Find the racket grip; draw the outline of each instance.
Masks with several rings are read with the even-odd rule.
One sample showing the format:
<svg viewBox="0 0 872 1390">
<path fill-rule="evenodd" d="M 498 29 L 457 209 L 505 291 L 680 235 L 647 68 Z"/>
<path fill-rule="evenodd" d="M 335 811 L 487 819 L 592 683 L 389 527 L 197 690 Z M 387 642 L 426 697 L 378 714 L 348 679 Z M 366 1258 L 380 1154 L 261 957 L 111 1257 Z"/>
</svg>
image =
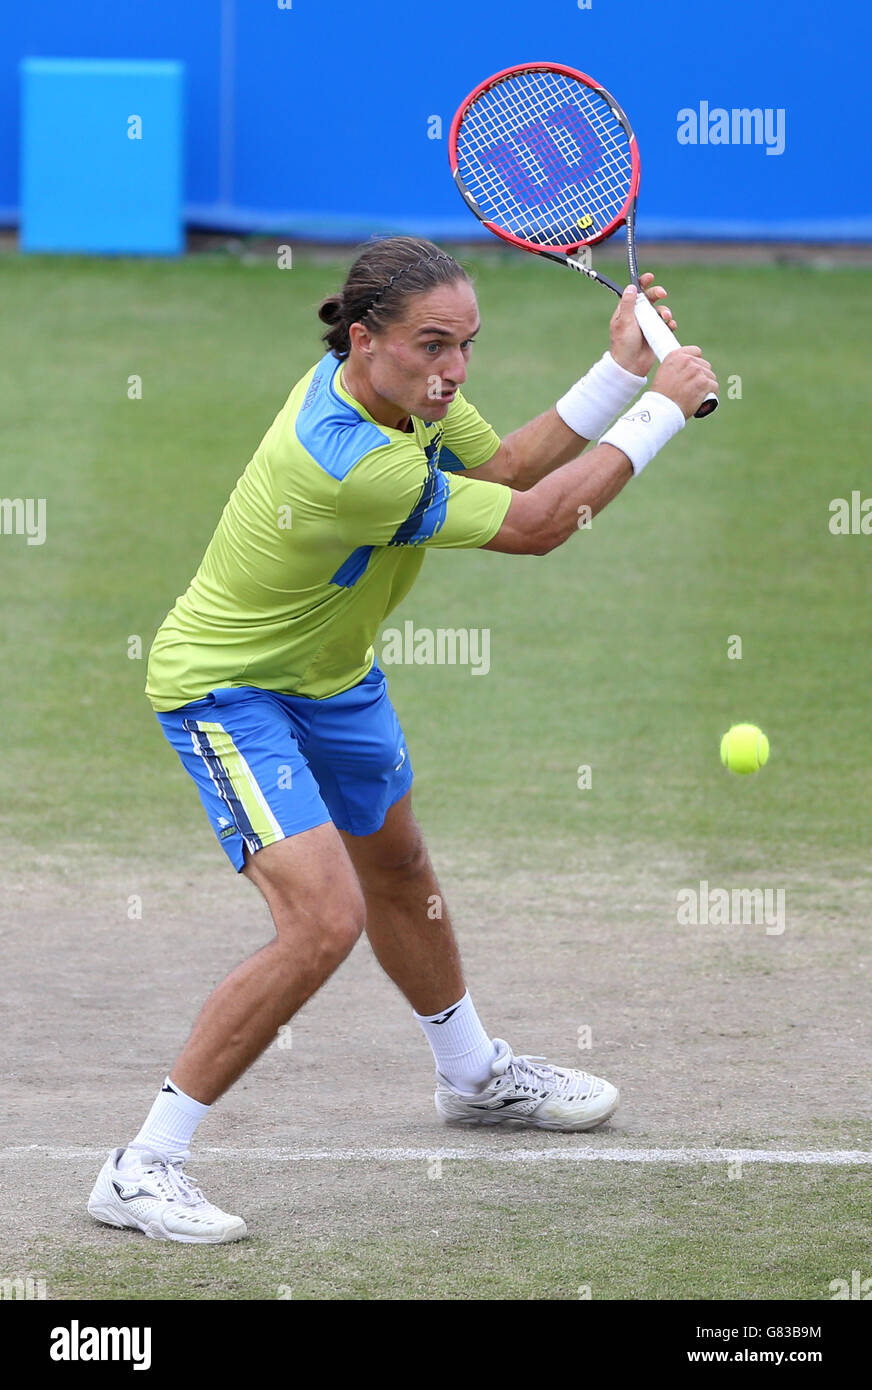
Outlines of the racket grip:
<svg viewBox="0 0 872 1390">
<path fill-rule="evenodd" d="M 681 346 L 678 340 L 643 292 L 639 290 L 635 304 L 635 310 L 637 321 L 647 341 L 657 357 L 662 362 L 668 354 Z M 717 409 L 719 402 L 717 395 L 712 392 L 707 395 L 695 414 L 695 418 L 704 418 Z"/>
</svg>

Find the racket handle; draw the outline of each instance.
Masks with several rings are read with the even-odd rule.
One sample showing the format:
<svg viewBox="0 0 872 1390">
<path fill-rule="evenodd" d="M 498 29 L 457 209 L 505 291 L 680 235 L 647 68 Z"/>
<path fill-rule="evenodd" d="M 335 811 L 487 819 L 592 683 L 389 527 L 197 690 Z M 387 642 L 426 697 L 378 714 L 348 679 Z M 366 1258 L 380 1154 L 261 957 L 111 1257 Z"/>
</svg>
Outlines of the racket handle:
<svg viewBox="0 0 872 1390">
<path fill-rule="evenodd" d="M 643 292 L 639 290 L 635 304 L 635 310 L 637 321 L 647 341 L 657 357 L 662 362 L 668 354 L 681 346 L 678 340 Z M 719 402 L 717 395 L 710 392 L 695 413 L 695 418 L 704 418 L 717 409 Z"/>
</svg>

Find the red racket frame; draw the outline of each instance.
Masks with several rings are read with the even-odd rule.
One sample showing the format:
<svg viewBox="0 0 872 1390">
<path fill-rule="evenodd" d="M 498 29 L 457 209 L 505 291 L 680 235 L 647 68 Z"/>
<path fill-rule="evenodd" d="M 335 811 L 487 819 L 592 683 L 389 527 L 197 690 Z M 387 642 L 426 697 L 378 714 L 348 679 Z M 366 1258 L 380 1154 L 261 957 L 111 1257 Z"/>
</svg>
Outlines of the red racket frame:
<svg viewBox="0 0 872 1390">
<path fill-rule="evenodd" d="M 638 195 L 641 173 L 640 159 L 635 135 L 624 112 L 609 92 L 585 73 L 563 64 L 540 62 L 514 65 L 491 76 L 476 86 L 463 101 L 454 116 L 449 133 L 449 157 L 453 176 L 466 202 L 473 206 L 478 207 L 459 173 L 457 143 L 460 127 L 469 108 L 482 94 L 509 76 L 525 72 L 547 71 L 561 73 L 581 82 L 604 99 L 620 122 L 629 139 L 631 164 L 630 187 L 625 202 L 617 216 L 600 232 L 564 245 L 543 247 L 502 229 L 478 212 L 482 224 L 501 239 L 527 250 L 543 254 L 550 252 L 569 254 L 585 246 L 592 246 L 605 240 L 626 223 Z"/>
</svg>

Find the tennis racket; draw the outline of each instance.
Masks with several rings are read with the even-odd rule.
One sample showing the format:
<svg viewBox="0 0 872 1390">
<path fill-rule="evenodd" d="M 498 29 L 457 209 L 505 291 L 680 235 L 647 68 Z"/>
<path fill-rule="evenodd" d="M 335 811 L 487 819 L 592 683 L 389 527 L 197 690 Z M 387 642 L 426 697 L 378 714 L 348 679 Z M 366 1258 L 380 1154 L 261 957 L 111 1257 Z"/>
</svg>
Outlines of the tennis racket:
<svg viewBox="0 0 872 1390">
<path fill-rule="evenodd" d="M 448 147 L 455 182 L 468 207 L 491 232 L 516 246 L 565 265 L 621 295 L 621 287 L 591 266 L 588 248 L 602 242 L 625 224 L 628 272 L 639 292 L 634 309 L 640 328 L 659 361 L 681 345 L 640 288 L 637 263 L 635 221 L 641 164 L 636 140 L 625 113 L 608 91 L 584 73 L 560 64 L 534 63 L 509 67 L 479 84 L 462 103 L 452 122 Z M 694 414 L 700 419 L 712 413 L 719 404 L 716 394 L 710 392 Z"/>
</svg>

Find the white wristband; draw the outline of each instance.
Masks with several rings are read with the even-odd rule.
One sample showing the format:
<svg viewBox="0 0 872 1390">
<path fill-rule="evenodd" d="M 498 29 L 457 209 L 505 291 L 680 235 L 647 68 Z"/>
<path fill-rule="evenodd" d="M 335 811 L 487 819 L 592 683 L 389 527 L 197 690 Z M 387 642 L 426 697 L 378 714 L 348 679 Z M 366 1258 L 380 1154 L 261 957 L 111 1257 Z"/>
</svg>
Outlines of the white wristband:
<svg viewBox="0 0 872 1390">
<path fill-rule="evenodd" d="M 569 391 L 556 402 L 555 408 L 562 419 L 577 435 L 588 440 L 596 439 L 620 411 L 626 408 L 646 382 L 646 376 L 638 376 L 621 367 L 607 351 Z"/>
<path fill-rule="evenodd" d="M 672 400 L 659 392 L 647 391 L 641 396 L 632 409 L 620 418 L 598 442 L 612 445 L 622 451 L 630 460 L 634 475 L 638 474 L 654 456 L 686 423 L 682 409 Z"/>
</svg>

